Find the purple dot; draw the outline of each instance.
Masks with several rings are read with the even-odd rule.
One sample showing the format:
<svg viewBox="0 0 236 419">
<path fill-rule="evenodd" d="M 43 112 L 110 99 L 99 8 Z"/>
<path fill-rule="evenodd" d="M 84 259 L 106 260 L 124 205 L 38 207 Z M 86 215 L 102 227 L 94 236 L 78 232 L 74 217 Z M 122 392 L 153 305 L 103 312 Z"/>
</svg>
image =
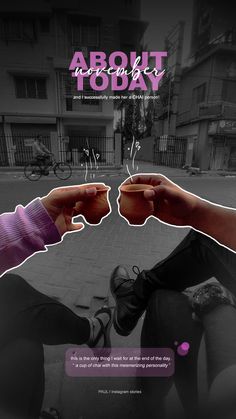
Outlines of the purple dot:
<svg viewBox="0 0 236 419">
<path fill-rule="evenodd" d="M 190 346 L 188 342 L 183 342 L 182 344 L 178 346 L 177 351 L 177 353 L 181 356 L 186 356 L 188 354 Z"/>
<path fill-rule="evenodd" d="M 181 344 L 181 348 L 186 351 L 188 351 L 190 347 L 190 346 L 188 342 L 184 342 Z"/>
</svg>

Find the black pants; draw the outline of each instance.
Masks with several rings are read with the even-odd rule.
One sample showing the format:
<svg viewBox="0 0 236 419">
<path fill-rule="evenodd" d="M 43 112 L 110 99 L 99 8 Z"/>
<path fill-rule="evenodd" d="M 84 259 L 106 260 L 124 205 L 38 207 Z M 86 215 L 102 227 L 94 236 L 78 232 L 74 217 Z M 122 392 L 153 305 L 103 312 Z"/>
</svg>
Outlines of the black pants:
<svg viewBox="0 0 236 419">
<path fill-rule="evenodd" d="M 51 160 L 51 157 L 48 155 L 44 156 L 38 156 L 36 157 L 37 165 L 38 163 L 41 167 L 42 165 L 42 168 L 46 169 L 48 167 Z"/>
<path fill-rule="evenodd" d="M 203 318 L 203 323 L 195 323 L 192 318 L 192 311 L 187 296 L 179 292 L 187 288 L 200 283 L 214 276 L 225 286 L 236 295 L 236 254 L 217 244 L 214 240 L 192 230 L 166 259 L 158 263 L 150 270 L 144 271 L 139 275 L 135 284 L 137 293 L 141 296 L 150 296 L 142 331 L 141 342 L 141 347 L 168 347 L 176 351 L 176 344 L 186 341 L 190 344 L 190 351 L 187 357 L 175 356 L 175 373 L 173 377 L 167 378 L 155 378 L 142 381 L 149 396 L 147 401 L 146 410 L 150 418 L 157 416 L 155 407 L 157 403 L 163 406 L 163 401 L 174 381 L 184 409 L 188 418 L 199 418 L 198 403 L 197 361 L 202 332 L 205 334 L 208 382 L 210 393 L 214 383 L 222 373 L 236 364 L 236 311 L 234 307 L 222 305 Z M 235 411 L 235 404 L 232 408 L 235 398 L 234 391 L 236 384 L 236 377 L 228 377 L 232 382 L 232 394 L 224 394 L 224 383 L 218 396 L 220 408 L 226 412 L 226 407 L 230 406 L 230 414 Z M 163 409 L 161 419 L 166 417 Z"/>
<path fill-rule="evenodd" d="M 199 419 L 198 414 L 198 379 L 197 381 L 198 356 L 199 348 L 203 331 L 202 325 L 193 321 L 192 316 L 192 311 L 187 296 L 177 291 L 160 289 L 154 292 L 149 300 L 142 329 L 141 338 L 141 347 L 157 347 L 171 348 L 176 354 L 177 345 L 187 341 L 190 345 L 190 350 L 187 356 L 175 356 L 175 371 L 173 376 L 167 377 L 144 378 L 140 379 L 140 385 L 143 389 L 143 394 L 146 395 L 145 402 L 145 410 L 149 419 L 154 419 L 158 418 L 162 419 L 166 419 L 165 404 L 165 399 L 174 383 L 178 394 L 186 415 L 180 414 L 176 412 L 169 417 L 172 419 Z M 161 413 L 159 417 L 156 406 L 161 406 Z M 168 407 L 174 412 L 172 406 Z"/>
<path fill-rule="evenodd" d="M 87 319 L 78 316 L 62 304 L 37 291 L 18 275 L 7 274 L 0 279 L 0 411 L 4 409 L 6 419 L 8 414 L 24 419 L 39 417 L 44 391 L 44 367 L 43 344 L 54 345 L 70 343 L 78 345 L 88 342 L 90 331 L 90 326 Z"/>
<path fill-rule="evenodd" d="M 172 348 L 175 353 L 175 372 L 173 376 L 168 378 L 153 378 L 143 379 L 141 384 L 145 389 L 144 394 L 148 395 L 145 409 L 149 418 L 153 419 L 157 417 L 156 405 L 162 406 L 161 419 L 165 419 L 164 401 L 173 383 L 174 383 L 186 415 L 172 415 L 171 419 L 181 418 L 196 419 L 202 418 L 199 411 L 198 371 L 200 365 L 201 379 L 205 368 L 207 372 L 209 396 L 215 403 L 210 407 L 212 415 L 206 417 L 221 418 L 236 417 L 236 401 L 235 397 L 236 379 L 236 309 L 228 305 L 220 305 L 203 317 L 202 323 L 193 321 L 191 308 L 187 296 L 179 292 L 170 290 L 158 290 L 153 293 L 149 301 L 142 330 L 141 347 L 165 347 Z M 177 345 L 187 341 L 191 347 L 187 356 L 180 356 L 176 353 Z M 203 332 L 204 333 L 206 352 L 206 365 L 202 358 L 199 359 L 199 348 Z"/>
<path fill-rule="evenodd" d="M 43 358 L 42 344 L 62 344 L 66 343 L 79 344 L 85 343 L 89 337 L 90 329 L 88 320 L 77 316 L 69 309 L 63 305 L 38 292 L 17 275 L 8 274 L 0 279 L 0 409 L 8 407 L 24 419 L 29 418 L 38 418 L 44 391 Z M 228 288 L 236 294 L 236 284 L 235 280 L 236 266 L 236 254 L 229 251 L 204 235 L 191 231 L 174 251 L 163 261 L 155 265 L 153 269 L 144 272 L 144 282 L 141 274 L 136 281 L 136 292 L 150 292 L 163 288 L 172 289 L 180 291 L 214 276 L 218 279 Z M 180 342 L 187 336 L 195 351 L 198 351 L 200 329 L 193 337 L 187 335 L 187 329 L 191 333 L 192 326 L 189 308 L 185 303 L 185 296 L 175 292 L 172 303 L 164 296 L 162 305 L 156 305 L 155 293 L 151 300 L 152 313 L 156 313 L 154 317 L 147 317 L 145 324 L 142 341 L 148 346 L 166 346 L 171 347 L 174 338 Z M 165 322 L 160 334 L 153 323 L 153 318 Z M 173 321 L 165 323 L 168 308 Z M 159 395 L 164 394 L 166 386 L 162 382 Z M 187 377 L 188 371 L 183 374 L 181 369 L 177 377 Z M 173 327 L 181 325 L 181 321 L 185 322 L 186 328 L 178 327 L 178 330 Z M 181 312 L 180 322 L 174 321 Z M 187 357 L 181 359 L 180 363 L 186 362 Z M 35 374 L 32 374 L 32 367 L 34 365 Z M 167 388 L 171 380 L 166 380 Z M 11 385 L 13 375 L 15 384 Z M 161 293 L 175 291 L 157 291 Z M 152 336 L 155 341 L 149 341 Z M 174 309 L 174 300 L 177 304 Z M 177 294 L 181 297 L 176 299 Z M 185 307 L 182 312 L 181 307 Z"/>
<path fill-rule="evenodd" d="M 157 289 L 169 289 L 181 291 L 187 288 L 198 284 L 214 277 L 233 293 L 236 295 L 236 253 L 218 244 L 210 238 L 193 230 L 192 229 L 183 240 L 167 258 L 158 263 L 150 270 L 143 271 L 137 278 L 135 282 L 135 291 L 141 298 L 147 296 Z"/>
</svg>

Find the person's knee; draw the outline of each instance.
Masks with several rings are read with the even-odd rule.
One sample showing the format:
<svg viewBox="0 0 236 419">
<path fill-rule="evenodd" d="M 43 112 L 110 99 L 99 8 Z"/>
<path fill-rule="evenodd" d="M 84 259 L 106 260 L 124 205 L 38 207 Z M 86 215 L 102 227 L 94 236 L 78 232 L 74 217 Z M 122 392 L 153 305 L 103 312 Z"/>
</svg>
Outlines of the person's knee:
<svg viewBox="0 0 236 419">
<path fill-rule="evenodd" d="M 148 304 L 147 309 L 147 315 L 152 319 L 154 323 L 166 322 L 176 320 L 176 313 L 177 311 L 180 315 L 183 308 L 188 305 L 188 301 L 187 296 L 177 291 L 164 289 L 162 289 L 154 292 L 151 297 Z"/>
<path fill-rule="evenodd" d="M 17 284 L 21 281 L 25 281 L 22 276 L 16 274 L 8 273 L 7 273 L 2 276 L 0 281 L 0 285 L 6 282 L 7 284 L 11 284 L 13 285 Z"/>
<path fill-rule="evenodd" d="M 19 275 L 8 273 L 4 275 L 3 275 L 0 280 L 0 292 L 2 297 L 5 295 L 9 297 L 13 293 L 14 296 L 16 294 L 16 290 L 19 291 L 19 289 L 22 289 L 26 283 L 26 282 L 23 277 L 22 277 Z"/>
<path fill-rule="evenodd" d="M 191 310 L 187 296 L 179 292 L 172 290 L 161 289 L 154 292 L 149 300 L 143 326 L 141 343 L 143 347 L 148 346 L 154 347 L 155 346 L 169 346 L 170 340 L 174 345 L 175 335 L 175 329 L 178 329 L 186 315 L 191 316 Z"/>
</svg>

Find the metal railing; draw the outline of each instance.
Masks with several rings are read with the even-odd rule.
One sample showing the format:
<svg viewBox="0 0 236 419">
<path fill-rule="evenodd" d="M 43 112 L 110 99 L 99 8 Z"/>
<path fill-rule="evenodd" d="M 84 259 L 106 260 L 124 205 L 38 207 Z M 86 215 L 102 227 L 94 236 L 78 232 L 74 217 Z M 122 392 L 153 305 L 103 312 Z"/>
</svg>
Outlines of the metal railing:
<svg viewBox="0 0 236 419">
<path fill-rule="evenodd" d="M 157 138 L 154 147 L 154 162 L 153 160 L 154 165 L 159 165 L 178 168 L 182 168 L 184 165 L 186 160 L 187 144 L 187 139 L 182 137 L 163 136 Z"/>
<path fill-rule="evenodd" d="M 195 55 L 195 59 L 200 59 L 203 55 L 207 54 L 214 49 L 220 46 L 235 46 L 236 44 L 236 31 L 234 28 L 233 30 L 229 30 L 219 35 L 214 39 L 213 39 L 207 44 L 200 47 Z"/>
<path fill-rule="evenodd" d="M 114 137 L 106 137 L 98 136 L 100 137 L 72 136 L 66 137 L 66 142 L 62 137 L 60 140 L 60 146 L 59 157 L 61 161 L 65 161 L 69 163 L 73 166 L 86 166 L 86 164 L 88 168 L 97 168 L 103 166 L 113 166 L 115 163 L 115 158 Z"/>
<path fill-rule="evenodd" d="M 88 168 L 98 168 L 104 166 L 114 166 L 115 162 L 115 150 L 114 137 L 96 136 L 97 137 L 77 136 L 72 136 L 58 137 L 51 139 L 49 135 L 43 135 L 42 140 L 46 147 L 55 154 L 57 159 L 61 161 L 70 163 L 73 166 L 80 167 L 87 166 Z M 9 136 L 0 135 L 0 166 L 23 166 L 33 159 L 33 150 L 32 146 L 34 139 L 40 133 L 25 135 L 20 133 Z"/>
<path fill-rule="evenodd" d="M 24 166 L 28 162 L 33 159 L 33 152 L 32 145 L 35 138 L 40 134 L 43 142 L 46 147 L 50 150 L 51 149 L 50 136 L 48 135 L 42 135 L 39 132 L 35 134 L 22 134 L 4 135 L 0 136 L 0 166 Z"/>
</svg>

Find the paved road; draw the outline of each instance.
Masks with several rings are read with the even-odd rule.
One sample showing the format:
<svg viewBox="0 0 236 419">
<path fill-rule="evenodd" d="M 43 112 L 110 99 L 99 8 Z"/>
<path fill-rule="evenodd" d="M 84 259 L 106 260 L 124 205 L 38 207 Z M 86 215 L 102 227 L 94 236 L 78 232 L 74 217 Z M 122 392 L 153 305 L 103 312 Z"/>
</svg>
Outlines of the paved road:
<svg viewBox="0 0 236 419">
<path fill-rule="evenodd" d="M 87 226 L 81 233 L 67 235 L 62 245 L 51 247 L 47 253 L 37 254 L 15 271 L 22 275 L 34 286 L 41 291 L 59 299 L 78 313 L 87 314 L 94 311 L 102 302 L 102 298 L 107 296 L 110 271 L 119 263 L 125 264 L 129 269 L 134 265 L 138 265 L 142 269 L 150 267 L 169 253 L 187 232 L 187 230 L 170 227 L 160 223 L 155 220 L 151 220 L 142 228 L 129 227 L 125 221 L 118 216 L 116 206 L 117 187 L 125 178 L 121 175 L 101 177 L 95 181 L 105 181 L 112 187 L 111 200 L 113 212 L 100 226 L 94 227 Z M 11 178 L 0 182 L 1 199 L 0 204 L 0 213 L 13 210 L 18 203 L 25 204 L 34 198 L 45 194 L 55 187 L 62 186 L 61 182 L 50 179 L 43 179 L 33 184 L 23 179 Z M 186 189 L 203 197 L 223 205 L 236 207 L 236 178 L 206 177 L 190 177 L 176 178 L 176 182 Z M 62 361 L 65 347 L 49 347 L 46 352 L 47 369 L 48 367 L 45 404 L 58 404 L 61 379 L 63 375 Z M 127 345 L 134 346 L 139 344 L 140 327 L 135 330 L 129 340 L 118 337 L 113 333 L 113 346 L 119 346 Z M 83 393 L 83 386 L 74 390 L 72 384 L 65 381 L 67 386 L 63 391 L 64 397 L 63 402 L 65 410 L 73 391 Z M 85 182 L 81 176 L 66 182 L 67 185 Z M 80 296 L 83 296 L 83 303 L 87 303 L 89 307 L 86 309 L 75 306 L 81 303 Z M 68 417 L 79 419 L 77 415 Z M 119 386 L 124 386 L 124 381 Z M 92 401 L 94 396 L 90 395 Z"/>
<path fill-rule="evenodd" d="M 19 202 L 25 203 L 37 196 L 45 194 L 54 187 L 59 187 L 65 185 L 79 184 L 84 183 L 84 178 L 82 174 L 75 174 L 72 179 L 64 182 L 58 180 L 51 176 L 48 178 L 44 177 L 39 182 L 30 182 L 24 179 L 22 175 L 16 174 L 15 175 L 10 173 L 7 175 L 0 173 L 0 188 L 1 194 L 0 211 L 6 211 L 10 209 Z M 183 174 L 182 178 L 181 175 L 175 176 L 175 171 L 171 172 L 169 177 L 185 188 L 192 192 L 226 205 L 233 205 L 236 200 L 235 188 L 236 182 L 236 177 L 204 176 L 190 177 Z M 115 186 L 125 179 L 125 174 L 113 174 L 109 175 L 101 174 L 96 177 L 95 181 L 106 182 L 112 186 Z M 168 176 L 168 168 L 166 171 Z"/>
</svg>

